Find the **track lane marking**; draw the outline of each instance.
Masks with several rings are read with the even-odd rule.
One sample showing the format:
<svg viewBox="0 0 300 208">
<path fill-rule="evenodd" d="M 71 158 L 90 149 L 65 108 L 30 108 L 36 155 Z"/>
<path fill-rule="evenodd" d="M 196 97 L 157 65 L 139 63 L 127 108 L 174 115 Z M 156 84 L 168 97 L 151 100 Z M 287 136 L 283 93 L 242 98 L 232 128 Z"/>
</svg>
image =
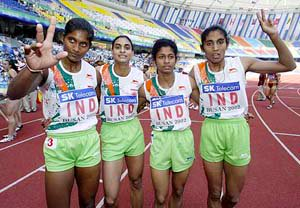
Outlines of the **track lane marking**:
<svg viewBox="0 0 300 208">
<path fill-rule="evenodd" d="M 0 189 L 0 193 L 1 193 L 7 190 L 21 182 L 28 178 L 34 174 L 40 171 L 42 171 L 40 170 L 46 166 L 44 165 L 42 166 L 41 166 L 33 171 L 22 177 L 10 184 Z"/>
<path fill-rule="evenodd" d="M 291 136 L 296 137 L 300 137 L 300 134 L 294 134 L 284 133 L 278 132 L 274 132 L 274 134 L 280 135 Z"/>
<path fill-rule="evenodd" d="M 300 160 L 288 149 L 285 145 L 275 134 L 266 123 L 261 116 L 256 108 L 254 101 L 254 95 L 259 91 L 257 90 L 255 91 L 254 91 L 251 97 L 251 102 L 254 110 L 256 114 L 260 120 L 266 128 L 271 134 L 274 138 L 283 148 L 296 162 L 296 164 L 297 162 L 299 166 L 300 164 Z"/>
<path fill-rule="evenodd" d="M 32 120 L 22 123 L 22 125 L 24 125 L 38 121 L 40 121 L 44 118 L 40 118 Z M 1 128 L 0 131 L 7 130 L 8 129 L 6 126 L 5 128 Z"/>
</svg>

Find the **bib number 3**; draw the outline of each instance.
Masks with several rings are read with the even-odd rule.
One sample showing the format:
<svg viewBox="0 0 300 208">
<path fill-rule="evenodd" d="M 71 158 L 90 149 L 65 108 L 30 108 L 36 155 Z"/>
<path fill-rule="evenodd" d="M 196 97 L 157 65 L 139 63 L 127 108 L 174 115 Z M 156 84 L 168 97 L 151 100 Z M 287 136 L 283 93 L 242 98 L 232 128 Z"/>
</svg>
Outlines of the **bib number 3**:
<svg viewBox="0 0 300 208">
<path fill-rule="evenodd" d="M 57 139 L 53 138 L 46 138 L 45 143 L 45 147 L 49 148 L 50 149 L 55 149 L 57 145 Z"/>
</svg>

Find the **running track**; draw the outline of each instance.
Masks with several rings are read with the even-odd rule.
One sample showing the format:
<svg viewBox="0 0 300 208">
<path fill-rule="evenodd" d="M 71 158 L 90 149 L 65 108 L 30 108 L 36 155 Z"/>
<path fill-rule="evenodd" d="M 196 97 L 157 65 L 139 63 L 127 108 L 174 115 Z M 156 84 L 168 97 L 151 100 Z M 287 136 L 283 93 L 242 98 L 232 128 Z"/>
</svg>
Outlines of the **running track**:
<svg viewBox="0 0 300 208">
<path fill-rule="evenodd" d="M 251 133 L 252 160 L 250 164 L 247 180 L 238 207 L 243 208 L 300 208 L 300 81 L 300 73 L 287 73 L 282 75 L 282 81 L 274 107 L 271 111 L 266 109 L 268 102 L 256 102 L 257 75 L 249 74 L 247 91 L 249 100 L 249 111 L 255 115 L 255 119 L 250 121 Z M 46 207 L 44 185 L 44 166 L 42 150 L 43 140 L 45 136 L 40 125 L 42 115 L 40 107 L 37 113 L 22 113 L 24 127 L 19 133 L 16 140 L 10 143 L 0 144 L 0 208 L 29 208 Z M 191 110 L 192 128 L 195 138 L 195 146 L 196 160 L 193 166 L 184 194 L 184 207 L 206 207 L 206 197 L 207 193 L 205 176 L 202 168 L 202 164 L 198 154 L 199 144 L 200 126 L 203 119 L 199 117 L 197 111 Z M 146 148 L 145 153 L 145 166 L 143 179 L 144 187 L 144 207 L 152 207 L 154 197 L 151 182 L 149 165 L 150 129 L 149 112 L 145 111 L 139 117 L 144 128 Z M 129 207 L 129 186 L 126 167 L 124 167 L 122 178 L 120 194 L 120 207 Z M 101 183 L 96 199 L 98 208 L 103 206 L 103 191 Z M 6 124 L 3 118 L 0 118 L 0 137 L 7 133 Z M 77 207 L 76 184 L 72 193 L 71 207 Z"/>
</svg>

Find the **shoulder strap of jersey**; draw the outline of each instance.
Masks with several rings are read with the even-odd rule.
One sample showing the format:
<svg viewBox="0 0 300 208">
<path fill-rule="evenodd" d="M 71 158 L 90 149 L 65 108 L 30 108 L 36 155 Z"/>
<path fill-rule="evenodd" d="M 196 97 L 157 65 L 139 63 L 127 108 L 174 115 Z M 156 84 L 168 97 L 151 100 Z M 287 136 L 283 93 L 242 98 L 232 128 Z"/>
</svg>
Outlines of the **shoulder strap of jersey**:
<svg viewBox="0 0 300 208">
<path fill-rule="evenodd" d="M 152 77 L 150 80 L 149 78 L 146 82 L 146 89 L 150 95 L 151 96 L 159 96 L 158 93 L 153 84 L 152 78 L 153 79 Z"/>
<path fill-rule="evenodd" d="M 109 91 L 111 96 L 115 95 L 115 93 L 112 80 L 111 75 L 109 69 L 110 69 L 112 65 L 106 64 L 101 68 L 102 81 L 104 81 L 104 82 L 107 87 Z"/>
<path fill-rule="evenodd" d="M 209 81 L 206 69 L 206 65 L 207 63 L 206 61 L 204 62 L 200 62 L 198 65 L 199 72 L 200 74 L 200 78 L 203 83 L 206 84 L 210 83 L 210 81 Z"/>
<path fill-rule="evenodd" d="M 60 71 L 55 64 L 54 66 L 53 66 L 50 68 L 54 75 L 54 78 L 55 84 L 60 90 L 64 92 L 68 90 L 69 90 L 67 84 L 64 79 Z"/>
</svg>

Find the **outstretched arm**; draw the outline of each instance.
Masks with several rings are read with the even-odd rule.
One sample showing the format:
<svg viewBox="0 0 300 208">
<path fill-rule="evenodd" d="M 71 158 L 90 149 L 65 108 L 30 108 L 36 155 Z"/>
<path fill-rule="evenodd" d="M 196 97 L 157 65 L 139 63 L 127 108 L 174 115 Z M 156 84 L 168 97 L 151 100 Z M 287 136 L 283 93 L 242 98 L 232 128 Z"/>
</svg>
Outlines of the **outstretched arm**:
<svg viewBox="0 0 300 208">
<path fill-rule="evenodd" d="M 26 44 L 25 48 L 26 67 L 13 79 L 8 88 L 8 97 L 11 99 L 17 99 L 21 98 L 27 94 L 41 84 L 43 80 L 46 80 L 48 73 L 46 72 L 48 68 L 54 65 L 61 59 L 67 56 L 67 52 L 61 52 L 56 55 L 52 55 L 53 39 L 55 31 L 56 20 L 53 16 L 50 21 L 49 27 L 47 31 L 46 39 L 44 39 L 43 27 L 40 23 L 36 27 L 36 44 L 30 46 Z M 45 72 L 47 73 L 43 73 L 44 68 Z"/>
<path fill-rule="evenodd" d="M 266 33 L 267 33 L 271 40 L 277 50 L 279 56 L 279 60 L 277 62 L 275 61 L 262 61 L 258 59 L 252 58 L 247 58 L 245 57 L 241 58 L 242 63 L 244 67 L 245 71 L 249 71 L 261 73 L 278 72 L 283 72 L 292 70 L 296 68 L 296 64 L 290 51 L 283 41 L 281 39 L 279 36 L 278 31 L 272 20 L 270 19 L 267 20 L 265 16 L 264 10 L 261 10 L 261 13 L 257 13 L 257 17 L 260 23 L 262 30 Z"/>
</svg>

